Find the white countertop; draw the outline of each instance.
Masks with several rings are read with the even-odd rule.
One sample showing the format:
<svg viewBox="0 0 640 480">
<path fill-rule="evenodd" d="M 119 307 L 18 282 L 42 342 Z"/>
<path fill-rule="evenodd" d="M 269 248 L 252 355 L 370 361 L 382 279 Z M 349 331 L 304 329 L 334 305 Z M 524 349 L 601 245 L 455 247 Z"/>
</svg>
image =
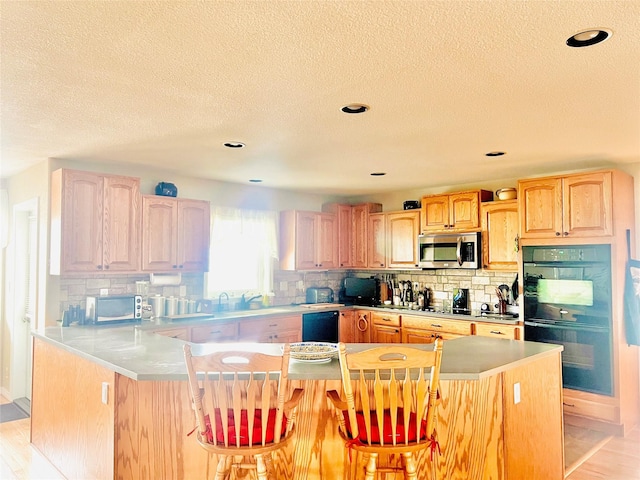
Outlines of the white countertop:
<svg viewBox="0 0 640 480">
<path fill-rule="evenodd" d="M 33 333 L 36 337 L 137 381 L 183 380 L 187 379 L 183 353 L 184 341 L 159 335 L 130 326 L 98 327 L 48 327 L 44 333 Z M 441 380 L 477 380 L 531 361 L 536 357 L 557 354 L 563 349 L 558 345 L 474 336 L 469 336 L 444 341 Z M 329 380 L 341 379 L 337 358 L 330 362 L 322 364 L 310 364 L 290 361 L 290 379 Z M 194 354 L 220 349 L 235 349 L 280 353 L 282 344 L 229 343 L 225 344 L 193 344 Z M 378 344 L 348 344 L 348 351 L 358 351 Z M 429 349 L 431 345 L 411 344 L 415 347 Z"/>
</svg>

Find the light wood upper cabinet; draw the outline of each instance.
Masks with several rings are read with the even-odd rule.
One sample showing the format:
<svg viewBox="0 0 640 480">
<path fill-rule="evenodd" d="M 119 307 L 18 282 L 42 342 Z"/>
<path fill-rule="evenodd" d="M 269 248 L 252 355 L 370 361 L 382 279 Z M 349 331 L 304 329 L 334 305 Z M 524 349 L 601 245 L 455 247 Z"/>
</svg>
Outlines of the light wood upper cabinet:
<svg viewBox="0 0 640 480">
<path fill-rule="evenodd" d="M 166 272 L 170 271 L 191 272 L 203 272 L 208 269 L 210 212 L 209 202 L 197 200 L 181 199 L 170 197 L 148 195 L 143 197 L 142 262 L 142 270 L 153 272 Z"/>
<path fill-rule="evenodd" d="M 520 230 L 522 238 L 541 238 L 611 236 L 613 232 L 612 171 L 602 171 L 584 174 L 524 180 L 518 182 L 520 209 Z"/>
<path fill-rule="evenodd" d="M 420 230 L 420 210 L 408 210 L 400 212 L 387 214 L 386 219 L 387 245 L 387 267 L 392 268 L 408 268 L 406 269 L 418 268 L 418 248 L 417 243 Z"/>
<path fill-rule="evenodd" d="M 281 212 L 280 217 L 280 265 L 282 270 L 312 270 L 333 269 L 338 267 L 338 229 L 336 214 L 290 210 Z"/>
<path fill-rule="evenodd" d="M 421 198 L 421 232 L 426 233 L 449 231 L 471 231 L 478 230 L 480 226 L 480 202 L 492 200 L 493 196 L 492 192 L 482 190 L 439 195 L 428 195 Z"/>
<path fill-rule="evenodd" d="M 517 271 L 518 231 L 518 205 L 517 200 L 505 200 L 507 201 L 486 202 L 481 205 L 482 227 L 482 238 L 483 268 L 488 270 Z"/>
<path fill-rule="evenodd" d="M 368 221 L 368 252 L 367 256 L 368 260 L 368 267 L 373 268 L 386 268 L 387 264 L 386 245 L 386 215 L 383 213 L 370 214 Z"/>
<path fill-rule="evenodd" d="M 51 191 L 51 256 L 50 274 L 85 273 L 134 272 L 139 270 L 139 222 L 140 208 L 139 179 L 125 176 L 107 175 L 63 169 L 52 172 Z"/>
<path fill-rule="evenodd" d="M 380 212 L 383 209 L 381 204 L 368 203 L 355 205 L 330 203 L 323 205 L 323 212 L 336 214 L 338 227 L 338 264 L 339 268 L 366 268 L 368 265 L 367 261 L 368 229 L 368 221 L 370 213 Z"/>
<path fill-rule="evenodd" d="M 407 210 L 405 211 L 369 214 L 368 268 L 404 268 L 409 269 L 418 267 L 417 254 L 417 242 L 419 231 L 420 214 L 419 210 Z"/>
</svg>

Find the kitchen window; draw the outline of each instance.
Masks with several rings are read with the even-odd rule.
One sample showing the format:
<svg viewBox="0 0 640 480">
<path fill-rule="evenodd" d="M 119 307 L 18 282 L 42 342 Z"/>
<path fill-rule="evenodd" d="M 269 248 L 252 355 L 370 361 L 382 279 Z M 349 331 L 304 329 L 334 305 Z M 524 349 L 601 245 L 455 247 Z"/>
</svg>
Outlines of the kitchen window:
<svg viewBox="0 0 640 480">
<path fill-rule="evenodd" d="M 273 270 L 278 257 L 278 216 L 276 212 L 268 211 L 246 210 L 222 207 L 212 208 L 211 220 L 210 262 L 209 271 L 206 276 L 206 291 L 209 298 L 217 298 L 222 291 L 232 296 L 238 296 L 244 293 L 265 294 L 273 291 Z"/>
</svg>

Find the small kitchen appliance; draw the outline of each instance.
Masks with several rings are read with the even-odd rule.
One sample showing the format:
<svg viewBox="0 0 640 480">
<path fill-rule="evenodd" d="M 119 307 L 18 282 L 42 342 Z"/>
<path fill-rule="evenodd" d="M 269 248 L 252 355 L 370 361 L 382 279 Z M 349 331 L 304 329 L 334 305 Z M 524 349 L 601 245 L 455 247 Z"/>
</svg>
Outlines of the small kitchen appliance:
<svg viewBox="0 0 640 480">
<path fill-rule="evenodd" d="M 379 280 L 375 278 L 348 277 L 344 279 L 344 285 L 341 294 L 341 301 L 348 303 L 357 305 L 376 306 L 380 304 L 380 291 Z"/>
<path fill-rule="evenodd" d="M 316 304 L 319 303 L 333 303 L 334 299 L 334 293 L 332 289 L 328 287 L 311 287 L 306 290 L 306 303 Z"/>
<path fill-rule="evenodd" d="M 480 232 L 465 233 L 423 234 L 418 236 L 418 244 L 419 266 L 423 269 L 476 269 L 480 268 L 481 248 L 481 236 Z"/>
<path fill-rule="evenodd" d="M 133 322 L 141 321 L 142 315 L 142 295 L 123 295 L 121 296 L 88 296 L 86 299 L 86 310 L 85 323 L 94 325 Z"/>
<path fill-rule="evenodd" d="M 457 314 L 463 314 L 467 315 L 471 313 L 469 306 L 469 289 L 456 288 L 454 291 L 452 306 L 452 313 Z"/>
</svg>

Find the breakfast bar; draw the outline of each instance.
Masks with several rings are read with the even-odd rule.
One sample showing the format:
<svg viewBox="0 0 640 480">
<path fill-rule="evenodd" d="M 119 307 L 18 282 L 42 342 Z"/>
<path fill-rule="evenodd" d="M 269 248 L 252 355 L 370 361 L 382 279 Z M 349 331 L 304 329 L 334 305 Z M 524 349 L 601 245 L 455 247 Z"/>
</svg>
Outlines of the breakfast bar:
<svg viewBox="0 0 640 480">
<path fill-rule="evenodd" d="M 96 329 L 51 327 L 35 335 L 32 410 L 32 442 L 67 478 L 170 479 L 213 478 L 217 459 L 205 452 L 189 434 L 196 426 L 189 398 L 182 340 L 166 337 L 129 326 Z M 440 383 L 441 401 L 438 407 L 436 426 L 440 452 L 420 454 L 418 477 L 444 479 L 530 478 L 563 479 L 564 469 L 560 346 L 475 336 L 445 341 Z M 301 480 L 362 478 L 362 459 L 347 450 L 337 431 L 337 421 L 324 392 L 341 387 L 338 359 L 325 363 L 311 364 L 291 361 L 289 375 L 292 386 L 304 389 L 297 416 L 294 443 L 273 459 L 274 477 Z M 251 343 L 208 344 L 193 344 L 194 353 L 229 348 L 280 353 L 281 344 Z M 348 344 L 348 351 L 367 349 L 372 344 Z M 431 345 L 413 345 L 430 350 Z M 399 459 L 387 458 L 382 461 L 395 462 Z"/>
</svg>

